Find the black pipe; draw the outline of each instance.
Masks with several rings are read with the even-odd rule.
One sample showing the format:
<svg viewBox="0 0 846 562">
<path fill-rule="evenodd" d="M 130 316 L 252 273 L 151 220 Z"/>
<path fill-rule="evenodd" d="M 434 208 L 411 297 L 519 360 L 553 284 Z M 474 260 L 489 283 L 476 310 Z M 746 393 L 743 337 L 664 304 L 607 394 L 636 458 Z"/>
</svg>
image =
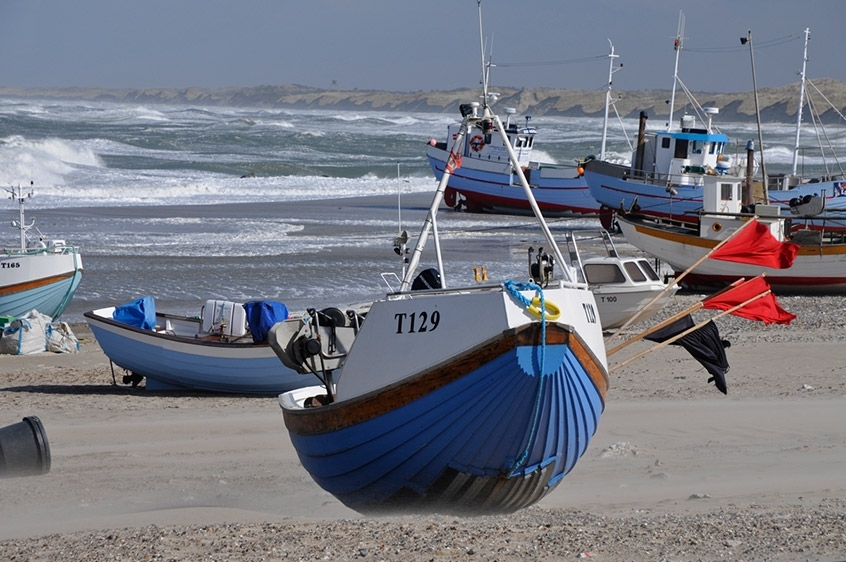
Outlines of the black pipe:
<svg viewBox="0 0 846 562">
<path fill-rule="evenodd" d="M 51 465 L 51 458 L 49 444 L 42 424 L 38 417 L 30 416 L 15 424 L 0 428 L 0 478 L 41 475 L 49 473 Z"/>
</svg>

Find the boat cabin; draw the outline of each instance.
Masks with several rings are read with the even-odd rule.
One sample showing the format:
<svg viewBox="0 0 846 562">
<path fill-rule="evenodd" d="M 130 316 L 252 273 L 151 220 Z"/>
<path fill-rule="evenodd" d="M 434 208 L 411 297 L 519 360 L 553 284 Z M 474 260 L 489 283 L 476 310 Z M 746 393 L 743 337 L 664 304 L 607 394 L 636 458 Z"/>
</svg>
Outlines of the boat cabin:
<svg viewBox="0 0 846 562">
<path fill-rule="evenodd" d="M 637 150 L 633 159 L 636 167 L 638 161 L 642 162 L 643 172 L 653 175 L 655 179 L 667 181 L 668 185 L 683 186 L 702 185 L 702 177 L 709 174 L 726 174 L 731 164 L 729 156 L 723 153 L 729 140 L 725 134 L 711 132 L 710 115 L 718 112 L 717 108 L 705 108 L 709 118 L 707 128 L 697 128 L 694 117 L 690 115 L 683 115 L 680 130 L 670 130 L 656 133 L 651 138 L 647 138 L 644 146 L 642 159 L 638 160 Z"/>
<path fill-rule="evenodd" d="M 484 120 L 471 124 L 468 130 L 466 140 L 462 154 L 463 158 L 475 159 L 510 164 L 508 153 L 501 137 L 493 128 L 494 124 L 492 120 Z M 511 117 L 516 111 L 512 108 L 507 108 L 506 113 L 508 117 L 503 125 L 510 143 L 517 157 L 518 162 L 521 167 L 525 167 L 529 165 L 536 129 L 528 125 L 531 116 L 526 116 L 526 126 L 520 127 L 511 121 Z M 446 150 L 451 153 L 462 123 L 455 123 L 448 127 L 447 145 Z M 474 104 L 473 111 L 477 110 L 479 104 Z"/>
<path fill-rule="evenodd" d="M 713 175 L 705 177 L 702 188 L 703 200 L 703 213 L 700 218 L 700 237 L 710 239 L 722 239 L 748 219 L 749 215 L 742 206 L 742 178 L 731 176 L 720 176 Z M 784 228 L 785 218 L 781 214 L 781 208 L 776 205 L 765 205 L 757 204 L 753 209 L 759 223 L 766 224 L 775 238 L 781 241 L 785 240 L 785 233 Z"/>
</svg>

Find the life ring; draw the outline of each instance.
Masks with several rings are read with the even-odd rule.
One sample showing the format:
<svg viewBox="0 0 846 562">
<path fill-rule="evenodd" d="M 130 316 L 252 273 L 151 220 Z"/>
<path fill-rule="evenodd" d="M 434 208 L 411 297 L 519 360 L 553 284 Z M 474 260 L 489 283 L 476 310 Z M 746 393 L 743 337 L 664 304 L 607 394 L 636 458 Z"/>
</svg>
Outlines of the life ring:
<svg viewBox="0 0 846 562">
<path fill-rule="evenodd" d="M 470 139 L 469 144 L 471 149 L 475 152 L 479 152 L 483 149 L 485 144 L 483 137 L 479 135 L 475 135 Z"/>
<path fill-rule="evenodd" d="M 558 306 L 548 300 L 544 300 L 545 318 L 548 321 L 556 321 L 560 316 L 561 312 Z M 541 309 L 541 302 L 540 298 L 536 296 L 533 299 L 528 309 L 529 313 L 538 318 L 542 318 Z"/>
</svg>

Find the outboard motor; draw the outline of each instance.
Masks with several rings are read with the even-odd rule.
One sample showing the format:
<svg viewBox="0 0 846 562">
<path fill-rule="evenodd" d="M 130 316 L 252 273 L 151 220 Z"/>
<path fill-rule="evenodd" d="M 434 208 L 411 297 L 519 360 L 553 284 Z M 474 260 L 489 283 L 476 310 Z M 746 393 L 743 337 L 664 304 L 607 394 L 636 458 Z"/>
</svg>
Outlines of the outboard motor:
<svg viewBox="0 0 846 562">
<path fill-rule="evenodd" d="M 26 417 L 20 422 L 0 429 L 0 478 L 40 475 L 49 473 L 51 465 L 51 458 L 49 444 L 42 424 L 37 416 Z"/>
<path fill-rule="evenodd" d="M 543 247 L 539 248 L 536 258 L 533 262 L 534 250 L 531 246 L 528 251 L 529 255 L 529 261 L 530 277 L 533 282 L 544 288 L 546 287 L 553 276 L 554 262 L 554 256 L 543 253 Z"/>
<path fill-rule="evenodd" d="M 417 275 L 412 283 L 411 290 L 416 291 L 416 290 L 437 289 L 442 288 L 440 273 L 436 268 L 430 268 L 421 272 Z"/>
</svg>

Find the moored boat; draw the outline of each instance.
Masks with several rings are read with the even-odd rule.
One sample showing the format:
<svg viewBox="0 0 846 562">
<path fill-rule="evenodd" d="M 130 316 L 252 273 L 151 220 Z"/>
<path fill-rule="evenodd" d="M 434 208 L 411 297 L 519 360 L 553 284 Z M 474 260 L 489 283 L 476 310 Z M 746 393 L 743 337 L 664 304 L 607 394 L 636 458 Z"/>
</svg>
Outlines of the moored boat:
<svg viewBox="0 0 846 562">
<path fill-rule="evenodd" d="M 537 133 L 527 115 L 523 125 L 510 121 L 516 110 L 507 107 L 503 135 L 495 134 L 493 120 L 485 119 L 469 124 L 466 143 L 459 147 L 454 143 L 461 123 L 450 124 L 445 141 L 430 140 L 427 149 L 427 158 L 436 179 L 440 180 L 451 159 L 461 158 L 461 167 L 452 167 L 443 199 L 447 206 L 459 210 L 524 215 L 533 215 L 532 207 L 523 190 L 516 168 L 519 167 L 532 189 L 535 202 L 545 216 L 598 216 L 601 207 L 591 195 L 583 174 L 582 158 L 569 165 L 533 160 L 532 155 Z M 612 104 L 610 93 L 616 55 L 612 44 L 610 48 L 608 82 L 602 143 L 599 158 L 604 161 L 609 108 Z M 487 91 L 488 74 L 483 67 L 483 90 L 482 103 L 486 111 L 497 101 L 498 94 Z M 515 155 L 516 161 L 512 163 L 509 150 Z"/>
<path fill-rule="evenodd" d="M 531 505 L 552 491 L 571 470 L 586 449 L 602 414 L 608 383 L 603 335 L 594 295 L 569 266 L 561 268 L 561 279 L 544 287 L 512 280 L 448 286 L 441 264 L 439 234 L 433 225 L 455 163 L 452 158 L 440 181 L 399 288 L 371 304 L 365 316 L 353 313 L 326 315 L 312 311 L 297 322 L 278 322 L 270 331 L 271 344 L 286 367 L 318 376 L 319 385 L 283 393 L 279 398 L 286 427 L 301 462 L 315 481 L 349 507 L 364 513 L 418 510 L 470 513 L 510 512 Z M 517 161 L 502 122 L 485 106 L 479 114 L 479 104 L 462 105 L 463 126 L 457 131 L 453 151 L 462 151 L 469 131 L 490 122 L 492 134 L 499 135 L 511 162 Z M 515 166 L 524 193 L 557 264 L 566 264 L 519 166 Z M 438 267 L 418 272 L 426 240 L 434 229 Z"/>
<path fill-rule="evenodd" d="M 624 256 L 620 254 L 610 234 L 604 229 L 598 232 L 605 252 L 601 254 L 582 256 L 582 252 L 575 248 L 576 244 L 575 233 L 567 232 L 567 246 L 576 250 L 570 252 L 571 263 L 579 265 L 580 275 L 589 285 L 595 296 L 603 330 L 609 331 L 620 328 L 628 323 L 639 323 L 653 317 L 671 302 L 679 287 L 668 285 L 667 281 L 662 279 L 647 259 L 641 256 Z"/>
<path fill-rule="evenodd" d="M 19 231 L 19 244 L 0 250 L 0 316 L 19 317 L 35 310 L 54 319 L 62 314 L 70 302 L 81 280 L 83 269 L 79 249 L 59 239 L 46 239 L 39 231 L 37 240 L 28 233 L 34 226 L 34 221 L 26 224 L 24 208 L 25 201 L 34 195 L 31 191 L 25 194 L 22 187 L 7 189 L 18 206 L 18 216 L 11 224 Z"/>
<path fill-rule="evenodd" d="M 121 306 L 88 311 L 84 315 L 99 345 L 112 364 L 126 370 L 121 382 L 135 386 L 144 381 L 146 390 L 194 390 L 214 392 L 272 395 L 310 384 L 308 378 L 282 365 L 264 336 L 253 337 L 260 327 L 251 326 L 244 305 L 228 301 L 211 300 L 206 302 L 195 317 L 156 311 L 153 297 L 146 297 Z M 279 317 L 272 316 L 271 323 Z"/>
<path fill-rule="evenodd" d="M 764 273 L 773 291 L 788 294 L 842 294 L 846 289 L 846 241 L 838 226 L 844 221 L 844 215 L 818 214 L 803 216 L 793 214 L 785 215 L 776 205 L 758 205 L 746 210 L 741 204 L 741 178 L 723 177 L 711 177 L 703 187 L 705 211 L 697 215 L 699 221 L 696 225 L 633 213 L 618 216 L 617 220 L 627 242 L 663 261 L 678 275 L 685 273 L 682 285 L 692 288 L 711 290 L 727 285 L 741 278 L 751 278 Z M 753 219 L 766 227 L 778 242 L 798 244 L 795 258 L 789 267 L 778 267 L 709 258 L 710 254 L 724 239 Z M 804 205 L 815 210 L 823 209 L 823 204 L 810 201 Z M 829 221 L 836 226 L 830 230 L 825 227 Z"/>
<path fill-rule="evenodd" d="M 698 214 L 703 208 L 703 184 L 710 175 L 744 176 L 747 186 L 747 203 L 759 202 L 779 207 L 785 212 L 806 198 L 819 197 L 830 211 L 846 211 L 846 178 L 827 173 L 821 177 L 803 179 L 796 174 L 796 161 L 794 157 L 793 174 L 753 179 L 756 173 L 765 167 L 754 160 L 754 143 L 746 142 L 745 156 L 731 156 L 727 150 L 729 138 L 718 130 L 712 120 L 720 111 L 715 107 L 700 108 L 692 97 L 690 101 L 696 115 L 682 114 L 677 127 L 671 98 L 669 122 L 666 130 L 650 133 L 646 131 L 647 115 L 641 114 L 638 141 L 629 166 L 600 161 L 589 161 L 584 164 L 584 174 L 591 196 L 607 210 L 601 216 L 610 217 L 610 211 L 632 212 L 659 217 L 694 225 L 698 223 Z M 826 230 L 846 229 L 846 222 L 830 217 L 825 226 Z M 676 56 L 676 70 L 683 42 L 682 23 L 674 45 Z M 798 123 L 794 156 L 799 151 Z M 800 93 L 805 90 L 804 69 Z M 673 97 L 676 83 L 680 81 L 677 74 L 674 78 Z M 610 229 L 610 222 L 604 222 L 603 226 Z M 801 124 L 801 94 L 799 118 Z"/>
</svg>

